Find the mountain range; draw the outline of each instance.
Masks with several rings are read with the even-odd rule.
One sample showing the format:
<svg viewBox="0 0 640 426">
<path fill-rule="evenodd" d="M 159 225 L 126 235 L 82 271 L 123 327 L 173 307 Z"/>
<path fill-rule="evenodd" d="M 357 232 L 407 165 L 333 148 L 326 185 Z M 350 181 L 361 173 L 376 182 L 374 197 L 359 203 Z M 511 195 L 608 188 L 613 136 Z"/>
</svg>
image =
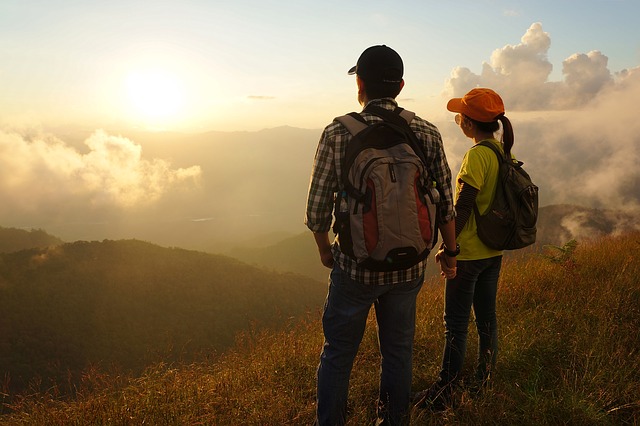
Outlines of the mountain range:
<svg viewBox="0 0 640 426">
<path fill-rule="evenodd" d="M 322 310 L 329 270 L 320 264 L 314 241 L 309 231 L 290 236 L 276 232 L 227 250 L 224 255 L 172 247 L 164 247 L 137 239 L 66 242 L 41 230 L 23 230 L 0 228 L 0 351 L 1 376 L 5 378 L 5 386 L 13 390 L 25 390 L 38 377 L 71 384 L 80 379 L 81 372 L 92 366 L 138 372 L 151 362 L 158 360 L 169 362 L 193 359 L 204 354 L 211 356 L 232 345 L 237 334 L 263 327 L 284 327 L 290 319 Z M 583 241 L 639 228 L 634 216 L 618 211 L 590 209 L 568 204 L 541 207 L 538 225 L 538 243 L 531 249 L 541 251 L 547 244 L 560 246 L 570 240 Z M 438 275 L 437 267 L 432 261 L 428 263 L 427 277 Z"/>
<path fill-rule="evenodd" d="M 640 229 L 640 223 L 634 215 L 623 211 L 594 209 L 573 205 L 564 204 L 547 206 L 539 208 L 539 216 L 537 226 L 537 242 L 531 249 L 541 251 L 545 245 L 561 246 L 571 240 L 579 240 L 594 239 L 607 235 L 615 235 L 632 230 Z M 315 243 L 310 230 L 265 247 L 240 246 L 228 251 L 229 255 L 249 263 L 265 266 L 277 270 L 290 271 L 305 275 L 321 281 L 327 281 L 329 271 L 320 264 Z M 430 276 L 438 273 L 437 265 L 431 260 L 427 266 L 426 274 Z M 505 252 L 507 256 L 511 253 Z"/>
</svg>

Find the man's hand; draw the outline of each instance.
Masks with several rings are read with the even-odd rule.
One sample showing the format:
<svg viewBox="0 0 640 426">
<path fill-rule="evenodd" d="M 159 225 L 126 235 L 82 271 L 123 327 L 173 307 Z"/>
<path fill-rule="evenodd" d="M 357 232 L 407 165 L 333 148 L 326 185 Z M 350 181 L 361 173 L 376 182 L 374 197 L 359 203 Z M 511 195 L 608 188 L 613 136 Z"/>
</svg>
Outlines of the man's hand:
<svg viewBox="0 0 640 426">
<path fill-rule="evenodd" d="M 440 249 L 435 256 L 436 263 L 439 263 L 441 268 L 441 275 L 448 279 L 452 279 L 456 277 L 457 271 L 457 264 L 456 257 L 450 257 L 445 254 L 443 249 Z"/>
<path fill-rule="evenodd" d="M 324 233 L 314 233 L 314 237 L 317 245 L 321 261 L 324 266 L 328 268 L 333 268 L 334 261 L 332 253 L 331 246 L 328 235 L 328 232 Z"/>
<path fill-rule="evenodd" d="M 323 265 L 328 268 L 333 268 L 334 262 L 333 255 L 330 249 L 328 250 L 321 250 L 320 253 L 320 258 Z"/>
</svg>

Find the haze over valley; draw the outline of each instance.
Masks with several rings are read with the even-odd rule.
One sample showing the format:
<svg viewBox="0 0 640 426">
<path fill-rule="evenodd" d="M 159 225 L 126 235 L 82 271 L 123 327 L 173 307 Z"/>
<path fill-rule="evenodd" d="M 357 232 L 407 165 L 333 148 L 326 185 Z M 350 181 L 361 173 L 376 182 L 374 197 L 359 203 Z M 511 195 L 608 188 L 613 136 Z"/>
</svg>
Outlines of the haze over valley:
<svg viewBox="0 0 640 426">
<path fill-rule="evenodd" d="M 316 112 L 317 128 L 306 129 L 277 125 L 257 131 L 200 132 L 154 131 L 124 126 L 99 129 L 75 126 L 31 126 L 0 120 L 0 226 L 27 229 L 42 229 L 66 241 L 134 238 L 164 245 L 222 253 L 236 246 L 270 244 L 305 231 L 303 217 L 310 170 L 322 127 L 335 116 L 358 108 L 354 101 L 347 107 L 336 106 L 331 112 Z M 516 133 L 514 152 L 540 188 L 540 205 L 571 204 L 587 208 L 610 209 L 638 216 L 640 201 L 640 153 L 640 123 L 635 106 L 640 95 L 640 67 L 611 72 L 604 52 L 577 53 L 562 61 L 562 80 L 552 81 L 548 55 L 552 37 L 536 22 L 524 34 L 519 42 L 495 49 L 478 74 L 465 67 L 454 67 L 440 96 L 444 104 L 449 96 L 460 96 L 473 86 L 489 86 L 502 93 Z M 398 97 L 401 105 L 432 121 L 440 128 L 454 176 L 469 143 L 446 112 L 433 113 L 420 109 L 416 98 L 408 98 L 412 81 L 407 77 L 407 89 Z M 316 99 L 308 99 L 311 111 Z"/>
</svg>

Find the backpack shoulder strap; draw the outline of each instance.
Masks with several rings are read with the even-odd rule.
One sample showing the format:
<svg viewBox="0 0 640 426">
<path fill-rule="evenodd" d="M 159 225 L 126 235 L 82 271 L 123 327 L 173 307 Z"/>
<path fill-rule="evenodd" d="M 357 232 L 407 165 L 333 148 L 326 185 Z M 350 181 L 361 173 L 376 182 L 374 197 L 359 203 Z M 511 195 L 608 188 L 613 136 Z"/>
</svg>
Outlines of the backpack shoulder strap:
<svg viewBox="0 0 640 426">
<path fill-rule="evenodd" d="M 487 141 L 482 141 L 477 144 L 479 145 L 487 147 L 493 150 L 500 162 L 506 162 L 515 166 L 519 167 L 523 166 L 523 162 L 512 157 L 507 157 L 507 155 L 499 150 L 495 145 Z"/>
<path fill-rule="evenodd" d="M 497 157 L 499 166 L 500 168 L 502 163 L 506 162 L 506 158 L 495 145 L 490 142 L 483 140 L 478 143 L 477 145 L 483 146 L 492 150 Z M 476 217 L 481 216 L 477 204 L 477 198 L 473 206 Z M 491 207 L 489 205 L 489 210 Z"/>
<path fill-rule="evenodd" d="M 500 162 L 506 161 L 505 155 L 493 144 L 492 143 L 485 140 L 478 143 L 478 145 L 480 145 L 489 148 L 495 153 L 498 158 Z"/>
<path fill-rule="evenodd" d="M 339 122 L 354 136 L 356 135 L 368 127 L 368 125 L 364 119 L 356 112 L 354 112 L 335 118 L 335 120 Z"/>
<path fill-rule="evenodd" d="M 409 125 L 415 116 L 415 113 L 405 109 L 401 109 L 401 110 L 399 113 L 400 116 L 404 118 L 407 122 Z"/>
</svg>

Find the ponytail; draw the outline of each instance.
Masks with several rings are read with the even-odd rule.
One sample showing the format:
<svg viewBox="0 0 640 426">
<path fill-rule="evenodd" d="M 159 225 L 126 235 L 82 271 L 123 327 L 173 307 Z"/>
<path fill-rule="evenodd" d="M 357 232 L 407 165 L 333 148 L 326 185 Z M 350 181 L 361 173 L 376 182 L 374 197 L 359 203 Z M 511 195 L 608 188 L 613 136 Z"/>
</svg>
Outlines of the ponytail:
<svg viewBox="0 0 640 426">
<path fill-rule="evenodd" d="M 502 138 L 504 150 L 506 158 L 510 158 L 511 154 L 511 150 L 513 146 L 514 142 L 514 135 L 512 126 L 510 121 L 503 113 L 497 119 L 502 123 L 503 131 Z"/>
<path fill-rule="evenodd" d="M 480 130 L 487 133 L 494 133 L 499 130 L 500 126 L 499 121 L 501 122 L 503 131 L 502 136 L 503 147 L 506 158 L 510 158 L 511 152 L 514 142 L 514 135 L 512 126 L 510 120 L 502 113 L 496 117 L 494 121 L 488 122 L 482 122 L 472 119 L 466 115 L 466 117 L 472 121 L 477 127 Z"/>
</svg>

